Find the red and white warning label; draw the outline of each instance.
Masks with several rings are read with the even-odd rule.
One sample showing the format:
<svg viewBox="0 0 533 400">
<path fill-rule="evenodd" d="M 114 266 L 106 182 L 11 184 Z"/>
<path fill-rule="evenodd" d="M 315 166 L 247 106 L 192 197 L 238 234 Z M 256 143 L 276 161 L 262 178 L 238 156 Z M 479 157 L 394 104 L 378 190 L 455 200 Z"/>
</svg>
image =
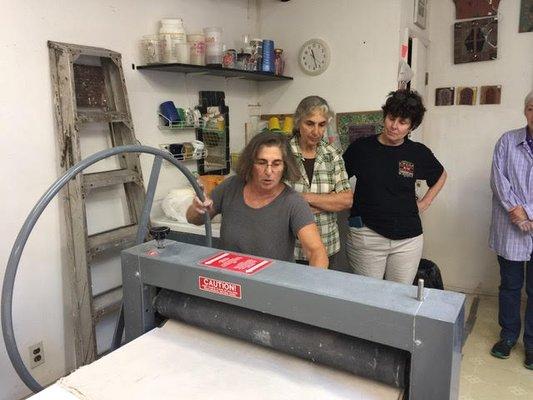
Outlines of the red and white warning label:
<svg viewBox="0 0 533 400">
<path fill-rule="evenodd" d="M 199 289 L 205 291 L 225 296 L 241 299 L 242 295 L 241 285 L 235 283 L 199 276 L 198 279 L 198 285 Z"/>
<path fill-rule="evenodd" d="M 255 257 L 228 252 L 220 252 L 206 259 L 202 260 L 199 264 L 205 266 L 223 269 L 250 275 L 258 272 L 272 264 L 273 261 Z"/>
</svg>

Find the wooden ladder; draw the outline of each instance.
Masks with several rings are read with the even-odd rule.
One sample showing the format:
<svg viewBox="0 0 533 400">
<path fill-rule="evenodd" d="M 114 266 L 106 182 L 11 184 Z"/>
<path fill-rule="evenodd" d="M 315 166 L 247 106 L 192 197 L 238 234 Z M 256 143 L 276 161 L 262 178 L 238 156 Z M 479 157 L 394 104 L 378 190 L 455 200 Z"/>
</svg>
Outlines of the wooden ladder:
<svg viewBox="0 0 533 400">
<path fill-rule="evenodd" d="M 145 193 L 139 158 L 134 152 L 118 156 L 120 169 L 94 173 L 78 174 L 65 188 L 65 215 L 67 228 L 69 277 L 71 282 L 75 336 L 76 367 L 92 362 L 98 356 L 96 343 L 95 326 L 102 317 L 120 309 L 123 289 L 119 287 L 93 297 L 91 281 L 91 265 L 97 256 L 114 249 L 121 249 L 135 244 L 139 221 L 145 200 Z M 107 123 L 112 146 L 118 146 L 138 143 L 135 137 L 121 61 L 121 54 L 106 49 L 48 41 L 58 145 L 60 150 L 60 164 L 64 171 L 81 161 L 80 137 L 84 124 L 94 122 Z M 129 216 L 130 224 L 106 231 L 89 235 L 87 227 L 86 198 L 91 191 L 115 185 L 123 185 Z"/>
</svg>

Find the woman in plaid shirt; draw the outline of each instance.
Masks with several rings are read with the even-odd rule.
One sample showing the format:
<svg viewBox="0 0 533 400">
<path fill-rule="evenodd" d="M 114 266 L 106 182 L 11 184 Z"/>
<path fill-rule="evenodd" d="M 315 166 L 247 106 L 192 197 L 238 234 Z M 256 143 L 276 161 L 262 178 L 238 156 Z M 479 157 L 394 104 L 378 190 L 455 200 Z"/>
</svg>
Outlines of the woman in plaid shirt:
<svg viewBox="0 0 533 400">
<path fill-rule="evenodd" d="M 334 259 L 340 248 L 340 243 L 336 212 L 351 208 L 353 197 L 342 157 L 342 153 L 325 140 L 324 135 L 328 125 L 333 118 L 333 113 L 326 100 L 318 96 L 309 96 L 302 100 L 295 111 L 293 136 L 290 141 L 290 146 L 301 174 L 301 179 L 292 184 L 293 188 L 302 194 L 314 213 L 316 223 L 319 229 L 322 241 L 328 253 L 330 267 L 334 265 Z M 309 260 L 298 241 L 295 248 L 295 259 L 297 263 L 307 264 Z"/>
</svg>

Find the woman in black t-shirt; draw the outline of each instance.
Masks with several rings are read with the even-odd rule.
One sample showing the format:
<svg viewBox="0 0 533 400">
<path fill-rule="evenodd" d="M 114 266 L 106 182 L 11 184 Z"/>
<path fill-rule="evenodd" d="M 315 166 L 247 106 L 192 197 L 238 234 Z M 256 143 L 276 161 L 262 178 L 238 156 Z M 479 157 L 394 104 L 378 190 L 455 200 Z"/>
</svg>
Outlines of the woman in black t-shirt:
<svg viewBox="0 0 533 400">
<path fill-rule="evenodd" d="M 426 146 L 408 139 L 407 135 L 419 126 L 422 121 L 425 110 L 421 98 L 416 92 L 403 90 L 390 93 L 383 108 L 384 118 L 384 129 L 379 135 L 359 139 L 350 145 L 343 156 L 349 178 L 354 175 L 357 179 L 349 222 L 350 228 L 347 240 L 347 253 L 350 264 L 355 273 L 367 276 L 411 284 L 416 274 L 423 247 L 422 227 L 419 215 L 428 208 L 443 186 L 446 179 L 446 172 L 440 163 Z M 430 188 L 420 200 L 416 198 L 415 186 L 416 180 L 425 180 Z"/>
</svg>

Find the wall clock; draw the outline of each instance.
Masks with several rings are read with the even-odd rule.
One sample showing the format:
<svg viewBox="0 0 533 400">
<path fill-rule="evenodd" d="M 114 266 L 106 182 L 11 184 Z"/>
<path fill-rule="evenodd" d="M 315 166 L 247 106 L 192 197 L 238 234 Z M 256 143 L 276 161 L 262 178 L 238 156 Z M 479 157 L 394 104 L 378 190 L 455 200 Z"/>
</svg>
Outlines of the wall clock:
<svg viewBox="0 0 533 400">
<path fill-rule="evenodd" d="M 324 72 L 329 66 L 331 55 L 329 47 L 326 42 L 320 39 L 310 39 L 302 45 L 299 54 L 299 58 L 298 58 L 300 66 L 305 73 L 311 75 L 318 75 Z"/>
</svg>

